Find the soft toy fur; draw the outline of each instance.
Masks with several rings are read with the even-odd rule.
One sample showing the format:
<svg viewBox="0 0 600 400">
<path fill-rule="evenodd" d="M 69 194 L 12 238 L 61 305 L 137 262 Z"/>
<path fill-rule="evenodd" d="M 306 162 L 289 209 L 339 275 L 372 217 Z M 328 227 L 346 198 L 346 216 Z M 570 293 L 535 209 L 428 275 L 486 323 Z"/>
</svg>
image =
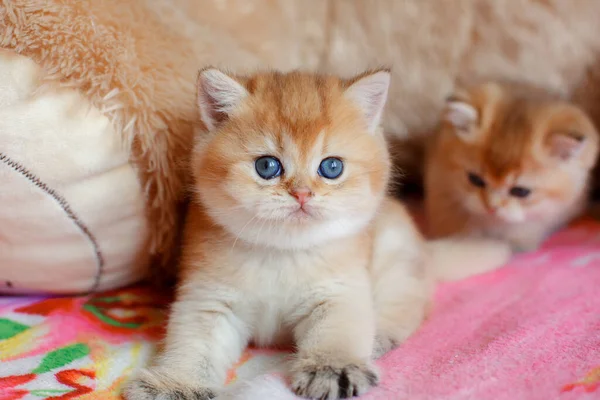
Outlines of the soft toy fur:
<svg viewBox="0 0 600 400">
<path fill-rule="evenodd" d="M 345 75 L 379 64 L 393 65 L 393 79 L 384 126 L 391 137 L 411 140 L 418 148 L 422 138 L 434 127 L 445 98 L 459 80 L 498 78 L 525 82 L 550 89 L 575 98 L 598 119 L 600 84 L 600 37 L 597 26 L 600 4 L 597 0 L 579 0 L 576 7 L 564 0 L 516 0 L 500 2 L 493 0 L 379 0 L 366 2 L 359 0 L 306 0 L 299 2 L 280 0 L 79 0 L 2 0 L 0 4 L 0 45 L 30 57 L 50 72 L 48 79 L 82 90 L 92 102 L 110 116 L 137 166 L 148 197 L 147 208 L 151 229 L 151 251 L 159 265 L 170 266 L 173 258 L 181 206 L 184 200 L 186 181 L 183 171 L 192 143 L 192 121 L 198 120 L 194 103 L 194 85 L 198 68 L 208 64 L 221 65 L 233 70 L 270 66 L 283 70 L 296 68 L 325 70 Z M 421 160 L 413 146 L 399 145 L 397 155 L 400 165 L 409 170 L 419 170 Z"/>
</svg>

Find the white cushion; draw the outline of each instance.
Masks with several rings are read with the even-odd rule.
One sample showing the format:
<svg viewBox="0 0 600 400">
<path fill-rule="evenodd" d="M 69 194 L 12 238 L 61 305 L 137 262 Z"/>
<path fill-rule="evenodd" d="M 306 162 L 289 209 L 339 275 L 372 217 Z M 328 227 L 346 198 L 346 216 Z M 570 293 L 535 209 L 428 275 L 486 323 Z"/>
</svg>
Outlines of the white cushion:
<svg viewBox="0 0 600 400">
<path fill-rule="evenodd" d="M 144 198 L 138 178 L 118 135 L 106 117 L 77 90 L 52 86 L 39 87 L 44 72 L 30 59 L 7 50 L 0 50 L 0 293 L 29 293 L 36 292 L 60 294 L 81 293 L 118 287 L 138 281 L 147 273 L 147 224 L 144 211 Z"/>
</svg>

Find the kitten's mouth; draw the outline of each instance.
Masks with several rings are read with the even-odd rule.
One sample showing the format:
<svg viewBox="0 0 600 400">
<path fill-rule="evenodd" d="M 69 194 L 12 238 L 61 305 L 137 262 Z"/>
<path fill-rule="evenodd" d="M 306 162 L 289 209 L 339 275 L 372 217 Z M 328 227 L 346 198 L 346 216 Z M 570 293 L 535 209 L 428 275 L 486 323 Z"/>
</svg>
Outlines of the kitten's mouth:
<svg viewBox="0 0 600 400">
<path fill-rule="evenodd" d="M 305 206 L 301 206 L 295 209 L 288 215 L 292 218 L 297 219 L 307 219 L 312 217 L 313 216 L 309 209 Z"/>
<path fill-rule="evenodd" d="M 310 216 L 310 212 L 305 208 L 301 207 L 299 207 L 291 213 L 291 215 L 300 216 Z"/>
</svg>

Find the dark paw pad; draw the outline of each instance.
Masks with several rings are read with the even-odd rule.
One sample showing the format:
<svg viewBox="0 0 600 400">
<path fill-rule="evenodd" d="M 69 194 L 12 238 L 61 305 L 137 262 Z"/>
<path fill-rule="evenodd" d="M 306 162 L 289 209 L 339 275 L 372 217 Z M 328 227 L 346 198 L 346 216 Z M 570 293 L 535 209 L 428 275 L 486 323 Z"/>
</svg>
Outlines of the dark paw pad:
<svg viewBox="0 0 600 400">
<path fill-rule="evenodd" d="M 176 389 L 169 392 L 163 394 L 165 399 L 172 400 L 208 400 L 212 399 L 217 396 L 213 391 L 206 389 L 188 389 L 184 390 Z"/>
<path fill-rule="evenodd" d="M 328 400 L 348 398 L 361 395 L 378 383 L 378 378 L 376 373 L 367 365 L 362 365 L 350 364 L 340 368 L 329 366 L 315 366 L 307 367 L 294 375 L 292 388 L 297 395 L 311 399 Z"/>
</svg>

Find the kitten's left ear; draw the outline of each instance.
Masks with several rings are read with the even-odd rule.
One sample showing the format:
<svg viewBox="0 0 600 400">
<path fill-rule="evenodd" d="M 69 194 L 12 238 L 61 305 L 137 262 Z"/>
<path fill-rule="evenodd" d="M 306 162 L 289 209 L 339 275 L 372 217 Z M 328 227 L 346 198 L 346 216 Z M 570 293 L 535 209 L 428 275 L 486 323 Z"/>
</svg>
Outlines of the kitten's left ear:
<svg viewBox="0 0 600 400">
<path fill-rule="evenodd" d="M 345 91 L 345 96 L 353 102 L 362 112 L 366 120 L 368 129 L 370 133 L 375 133 L 381 122 L 382 115 L 387 98 L 391 78 L 389 70 L 385 69 L 360 76 L 351 81 L 350 85 Z"/>
<path fill-rule="evenodd" d="M 210 131 L 216 129 L 219 124 L 226 120 L 248 94 L 246 88 L 234 78 L 215 68 L 210 67 L 204 69 L 199 72 L 197 84 L 197 96 L 199 109 L 201 118 L 206 127 Z"/>
<path fill-rule="evenodd" d="M 457 92 L 457 93 L 447 98 L 442 114 L 441 120 L 452 126 L 455 134 L 463 141 L 470 142 L 474 140 L 476 132 L 475 129 L 479 118 L 479 114 L 476 108 L 471 103 L 467 95 L 462 92 Z"/>
</svg>

